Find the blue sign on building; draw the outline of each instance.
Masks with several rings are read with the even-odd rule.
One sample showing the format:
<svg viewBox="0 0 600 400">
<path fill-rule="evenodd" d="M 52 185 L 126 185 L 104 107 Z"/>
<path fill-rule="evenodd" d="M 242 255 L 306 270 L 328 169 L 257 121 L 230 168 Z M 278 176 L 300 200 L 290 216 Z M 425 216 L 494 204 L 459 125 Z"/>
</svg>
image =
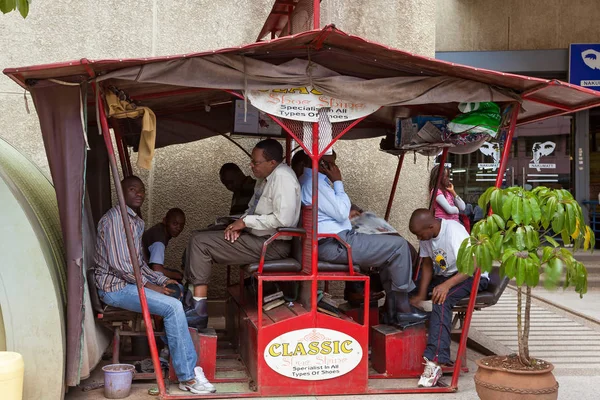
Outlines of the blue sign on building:
<svg viewBox="0 0 600 400">
<path fill-rule="evenodd" d="M 584 87 L 595 90 L 600 90 L 600 44 L 570 44 L 570 50 L 569 73 L 569 83 L 575 84 Z"/>
</svg>

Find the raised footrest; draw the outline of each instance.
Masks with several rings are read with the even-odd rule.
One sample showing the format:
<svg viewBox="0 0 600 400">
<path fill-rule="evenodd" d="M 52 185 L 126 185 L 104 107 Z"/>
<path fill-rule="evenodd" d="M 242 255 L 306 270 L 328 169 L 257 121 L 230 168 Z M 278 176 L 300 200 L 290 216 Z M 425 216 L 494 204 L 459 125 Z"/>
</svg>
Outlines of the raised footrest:
<svg viewBox="0 0 600 400">
<path fill-rule="evenodd" d="M 370 337 L 371 345 L 371 360 L 373 369 L 389 378 L 404 378 L 417 377 L 421 375 L 423 371 L 423 363 L 422 359 L 427 343 L 427 330 L 424 324 L 422 324 L 401 330 L 389 325 L 378 325 L 371 328 L 371 333 Z"/>
<path fill-rule="evenodd" d="M 189 331 L 193 341 L 198 360 L 196 365 L 202 367 L 203 370 L 206 377 L 209 381 L 215 379 L 217 356 L 217 335 L 214 329 L 210 328 L 198 331 L 194 329 L 190 328 Z M 171 360 L 169 371 L 169 380 L 176 382 L 177 378 Z"/>
<path fill-rule="evenodd" d="M 245 289 L 243 298 L 240 297 L 239 285 L 232 285 L 228 289 L 232 299 L 245 315 L 250 322 L 256 327 L 258 327 L 258 311 L 256 298 L 252 296 L 249 290 Z M 263 327 L 292 318 L 302 315 L 308 312 L 301 304 L 296 302 L 291 306 L 287 303 L 267 311 L 263 311 L 263 316 L 262 323 Z"/>
</svg>

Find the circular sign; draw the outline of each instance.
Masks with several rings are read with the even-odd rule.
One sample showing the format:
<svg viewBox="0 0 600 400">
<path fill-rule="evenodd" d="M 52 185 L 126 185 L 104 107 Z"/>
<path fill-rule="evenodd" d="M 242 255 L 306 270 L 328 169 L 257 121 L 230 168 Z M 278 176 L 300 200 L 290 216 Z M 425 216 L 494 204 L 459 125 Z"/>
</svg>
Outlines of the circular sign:
<svg viewBox="0 0 600 400">
<path fill-rule="evenodd" d="M 267 90 L 252 90 L 248 92 L 248 99 L 253 106 L 264 112 L 275 116 L 293 120 L 312 122 L 318 122 L 318 111 L 322 108 L 328 108 L 328 116 L 331 123 L 341 122 L 354 120 L 372 114 L 381 107 L 378 105 L 356 101 L 348 101 L 325 95 L 311 87 L 300 87 L 296 88 Z"/>
<path fill-rule="evenodd" d="M 339 377 L 353 370 L 360 362 L 363 356 L 363 350 L 359 342 L 349 335 L 335 330 L 316 328 L 311 328 L 287 332 L 272 340 L 264 350 L 264 359 L 269 367 L 283 376 L 303 380 L 324 380 Z"/>
</svg>

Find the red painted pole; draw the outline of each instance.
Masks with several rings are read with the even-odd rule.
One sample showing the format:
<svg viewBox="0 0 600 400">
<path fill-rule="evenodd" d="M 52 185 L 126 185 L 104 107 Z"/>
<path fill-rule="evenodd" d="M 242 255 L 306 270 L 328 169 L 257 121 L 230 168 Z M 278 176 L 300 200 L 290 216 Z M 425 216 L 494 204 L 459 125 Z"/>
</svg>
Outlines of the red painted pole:
<svg viewBox="0 0 600 400">
<path fill-rule="evenodd" d="M 142 309 L 142 314 L 146 328 L 150 350 L 160 395 L 163 396 L 166 394 L 166 389 L 155 338 L 151 319 L 143 286 L 137 251 L 134 244 L 132 231 L 130 226 L 127 208 L 124 198 L 123 190 L 121 185 L 107 119 L 105 113 L 105 107 L 99 92 L 97 90 L 97 97 L 100 123 L 112 173 L 120 210 L 123 220 L 127 242 L 127 246 L 132 263 L 139 297 Z"/>
<path fill-rule="evenodd" d="M 129 155 L 125 146 L 125 143 L 122 137 L 121 133 L 120 128 L 114 119 L 111 119 L 110 124 L 112 126 L 114 134 L 120 161 L 124 177 L 133 175 L 133 173 L 129 159 Z"/>
<path fill-rule="evenodd" d="M 319 162 L 319 122 L 312 122 L 312 152 L 311 156 L 312 164 L 312 219 L 311 256 L 311 273 L 312 277 L 311 288 L 311 311 L 313 314 L 316 322 L 317 302 L 317 289 L 318 283 L 317 279 L 318 269 L 318 184 Z"/>
<path fill-rule="evenodd" d="M 291 147 L 292 139 L 290 135 L 286 134 L 286 163 L 289 165 L 291 165 L 291 153 L 292 149 Z"/>
<path fill-rule="evenodd" d="M 313 29 L 320 29 L 320 1 L 322 0 L 313 0 Z"/>
<path fill-rule="evenodd" d="M 478 290 L 481 271 L 477 268 L 473 278 L 473 282 L 471 292 L 463 326 L 454 369 L 451 387 L 456 388 L 458 385 L 458 379 L 460 374 L 461 362 L 462 357 L 466 350 L 467 339 Z M 507 136 L 503 149 L 501 160 L 498 170 L 495 185 L 498 189 L 501 187 L 509 156 L 513 138 L 516 127 L 520 105 L 516 102 L 512 111 L 511 119 Z M 490 216 L 492 211 L 490 207 Z"/>
<path fill-rule="evenodd" d="M 447 159 L 448 149 L 447 147 L 443 149 L 439 165 L 440 165 L 438 172 L 438 176 L 437 177 L 435 186 L 432 191 L 430 198 L 429 209 L 433 212 L 436 195 L 438 189 L 444 172 L 445 172 L 445 164 Z"/>
<path fill-rule="evenodd" d="M 399 158 L 398 163 L 389 198 L 384 218 L 388 222 L 391 212 L 391 210 L 395 196 L 396 191 L 403 163 L 405 156 L 404 152 Z"/>
<path fill-rule="evenodd" d="M 519 103 L 514 103 L 509 128 L 504 146 L 502 155 L 496 178 L 495 186 L 499 188 L 503 185 L 502 184 L 506 170 L 514 133 L 518 117 L 520 105 Z M 490 211 L 491 214 L 491 208 Z"/>
</svg>

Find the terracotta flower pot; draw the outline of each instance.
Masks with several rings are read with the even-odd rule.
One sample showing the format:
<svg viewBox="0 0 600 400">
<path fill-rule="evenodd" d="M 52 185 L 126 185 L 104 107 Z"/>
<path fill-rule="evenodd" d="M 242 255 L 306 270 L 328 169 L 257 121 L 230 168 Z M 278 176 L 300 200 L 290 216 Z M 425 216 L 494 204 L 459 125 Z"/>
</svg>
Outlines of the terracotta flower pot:
<svg viewBox="0 0 600 400">
<path fill-rule="evenodd" d="M 474 378 L 477 392 L 480 399 L 485 400 L 556 400 L 558 397 L 558 388 L 559 386 L 552 373 L 554 366 L 547 362 L 549 368 L 539 371 L 524 371 L 505 369 L 486 365 L 485 361 L 499 356 L 491 356 L 476 361 L 478 368 Z"/>
</svg>

